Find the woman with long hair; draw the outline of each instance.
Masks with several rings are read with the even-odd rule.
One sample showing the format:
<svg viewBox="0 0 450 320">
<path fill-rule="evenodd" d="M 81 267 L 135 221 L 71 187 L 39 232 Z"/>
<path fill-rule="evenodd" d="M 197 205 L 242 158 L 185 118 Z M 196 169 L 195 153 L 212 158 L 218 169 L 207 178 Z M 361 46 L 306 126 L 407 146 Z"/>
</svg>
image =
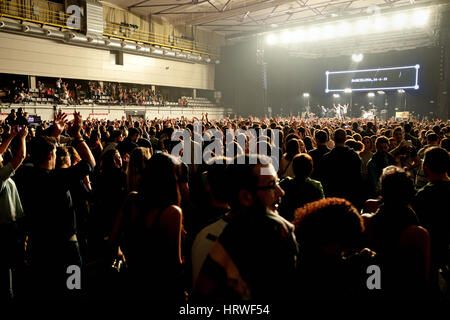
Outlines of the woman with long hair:
<svg viewBox="0 0 450 320">
<path fill-rule="evenodd" d="M 286 145 L 286 152 L 283 156 L 280 162 L 280 166 L 279 168 L 278 175 L 280 179 L 288 176 L 291 177 L 295 177 L 295 172 L 294 174 L 293 168 L 292 161 L 295 155 L 301 153 L 301 144 L 305 145 L 299 139 L 293 138 L 288 141 Z"/>
<path fill-rule="evenodd" d="M 126 189 L 126 175 L 122 169 L 122 159 L 118 149 L 110 149 L 101 156 L 100 163 L 100 171 L 94 182 L 95 213 L 97 225 L 96 232 L 101 232 L 101 238 L 108 237 L 112 229 L 115 220 L 120 208 L 120 204 L 122 204 L 127 194 Z"/>
<path fill-rule="evenodd" d="M 130 157 L 127 169 L 127 188 L 128 192 L 137 191 L 141 182 L 142 178 L 142 174 L 145 167 L 146 162 L 150 159 L 151 155 L 149 148 L 142 147 L 138 147 L 133 150 Z"/>
<path fill-rule="evenodd" d="M 158 299 L 184 299 L 184 282 L 182 278 L 182 240 L 184 232 L 183 225 L 183 215 L 180 205 L 181 200 L 179 184 L 179 177 L 181 173 L 181 163 L 174 157 L 167 154 L 162 153 L 153 155 L 148 161 L 143 171 L 142 180 L 137 192 L 130 193 L 125 202 L 123 209 L 116 222 L 112 238 L 119 246 L 125 257 L 128 269 L 127 293 L 140 298 L 148 297 Z"/>
</svg>

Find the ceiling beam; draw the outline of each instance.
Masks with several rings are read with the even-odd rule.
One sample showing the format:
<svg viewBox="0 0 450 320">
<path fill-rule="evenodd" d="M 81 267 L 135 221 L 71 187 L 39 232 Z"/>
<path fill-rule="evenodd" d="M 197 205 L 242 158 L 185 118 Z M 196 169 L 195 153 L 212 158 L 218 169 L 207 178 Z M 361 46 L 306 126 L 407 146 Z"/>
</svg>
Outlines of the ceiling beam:
<svg viewBox="0 0 450 320">
<path fill-rule="evenodd" d="M 217 12 L 223 12 L 215 6 L 210 0 L 208 0 L 208 2 L 211 6 L 215 8 Z"/>
<path fill-rule="evenodd" d="M 412 5 L 409 3 L 397 4 L 399 5 L 395 7 L 391 7 L 391 3 L 386 3 L 378 5 L 381 7 L 389 7 L 383 11 L 383 13 L 387 13 L 391 12 L 396 11 L 403 8 L 411 9 L 431 6 L 429 5 L 447 4 L 447 0 L 428 0 L 430 1 L 425 1 L 419 4 Z M 282 25 L 276 28 L 273 28 L 269 31 L 277 31 L 283 29 L 287 27 L 298 27 L 306 25 L 311 24 L 312 20 L 307 20 L 303 18 L 298 19 L 290 20 L 288 25 Z M 232 39 L 244 37 L 250 37 L 263 32 L 268 32 L 263 27 L 258 30 L 233 34 L 226 35 L 225 39 Z M 356 18 L 368 15 L 366 11 L 355 14 L 352 14 L 346 17 L 348 18 Z M 330 22 L 342 20 L 342 17 L 338 17 L 334 18 L 327 18 L 327 22 Z M 314 6 L 316 9 L 321 8 L 326 5 L 327 2 L 315 5 Z M 341 4 L 349 2 L 352 3 L 356 1 L 354 0 L 350 1 L 337 1 L 333 4 Z M 324 22 L 324 18 L 316 21 L 321 23 Z M 359 10 L 361 8 L 355 8 L 355 11 Z M 301 12 L 300 10 L 295 13 Z"/>
<path fill-rule="evenodd" d="M 275 5 L 278 5 L 292 2 L 292 0 L 264 0 L 260 1 L 256 1 L 251 4 L 244 5 L 234 8 L 225 11 L 220 13 L 213 13 L 207 16 L 193 19 L 186 21 L 186 24 L 197 25 L 224 19 L 225 18 L 238 16 L 244 14 L 248 11 L 254 12 L 271 8 Z"/>
<path fill-rule="evenodd" d="M 228 0 L 225 4 L 221 10 L 222 12 L 225 11 L 225 10 L 230 2 L 232 1 L 230 0 Z"/>
<path fill-rule="evenodd" d="M 139 6 L 141 4 L 152 1 L 150 0 L 145 0 L 141 1 L 137 3 L 131 5 L 126 8 L 129 9 Z"/>
<path fill-rule="evenodd" d="M 156 14 L 154 15 L 164 13 L 168 11 L 173 9 L 177 9 L 184 6 L 192 6 L 201 4 L 206 2 L 210 2 L 207 0 L 203 0 L 196 3 L 195 4 L 191 2 L 187 3 L 179 4 L 173 6 L 173 7 L 162 10 L 153 14 Z"/>
</svg>

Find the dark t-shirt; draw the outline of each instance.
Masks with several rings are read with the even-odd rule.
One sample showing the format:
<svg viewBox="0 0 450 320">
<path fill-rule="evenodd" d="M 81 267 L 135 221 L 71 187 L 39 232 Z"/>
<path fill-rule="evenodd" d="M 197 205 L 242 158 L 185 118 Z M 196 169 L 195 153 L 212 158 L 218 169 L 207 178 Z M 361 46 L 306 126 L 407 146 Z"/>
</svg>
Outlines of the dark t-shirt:
<svg viewBox="0 0 450 320">
<path fill-rule="evenodd" d="M 129 154 L 130 156 L 132 152 L 135 148 L 139 147 L 139 145 L 127 138 L 121 142 L 117 145 L 117 149 L 122 157 L 124 154 Z"/>
<path fill-rule="evenodd" d="M 255 212 L 247 213 L 234 217 L 224 230 L 218 240 L 226 250 L 237 267 L 243 279 L 248 285 L 252 299 L 285 299 L 291 297 L 294 289 L 292 280 L 295 274 L 298 249 L 293 230 L 293 225 L 274 212 L 269 211 L 265 212 Z"/>
<path fill-rule="evenodd" d="M 337 197 L 346 199 L 352 202 L 354 205 L 359 206 L 361 201 L 362 173 L 362 161 L 358 154 L 352 149 L 346 146 L 342 147 L 336 147 L 328 153 L 324 155 L 320 164 L 321 181 L 324 188 L 325 194 L 328 197 Z"/>
<path fill-rule="evenodd" d="M 85 176 L 92 172 L 92 167 L 87 161 L 83 160 L 74 166 L 66 169 L 51 170 L 26 166 L 22 167 L 17 173 L 15 179 L 22 200 L 25 216 L 26 229 L 30 237 L 30 242 L 31 252 L 41 255 L 50 255 L 57 258 L 58 250 L 64 250 L 65 246 L 72 235 L 76 234 L 76 222 L 72 199 L 69 189 L 71 182 L 80 180 Z"/>
<path fill-rule="evenodd" d="M 415 198 L 414 207 L 422 225 L 429 231 L 431 240 L 431 255 L 433 264 L 442 266 L 442 265 L 450 263 L 450 252 L 449 248 L 450 244 L 450 216 L 448 210 L 448 199 L 450 195 L 450 181 L 438 181 L 434 182 L 430 182 L 425 186 L 419 190 Z"/>
<path fill-rule="evenodd" d="M 297 178 L 292 179 L 288 177 L 284 179 L 280 182 L 280 186 L 285 192 L 285 194 L 280 205 L 279 211 L 281 216 L 282 216 L 289 221 L 294 221 L 294 214 L 296 209 L 299 208 L 308 203 L 324 198 L 323 190 L 320 182 L 319 181 L 308 178 L 301 180 Z"/>
<path fill-rule="evenodd" d="M 330 151 L 332 150 L 327 147 L 328 146 L 320 146 L 308 152 L 308 154 L 312 157 L 313 161 L 313 166 L 314 166 L 312 174 L 312 178 L 315 179 L 320 179 L 320 174 L 319 169 L 320 167 L 320 163 L 324 155 Z"/>
</svg>

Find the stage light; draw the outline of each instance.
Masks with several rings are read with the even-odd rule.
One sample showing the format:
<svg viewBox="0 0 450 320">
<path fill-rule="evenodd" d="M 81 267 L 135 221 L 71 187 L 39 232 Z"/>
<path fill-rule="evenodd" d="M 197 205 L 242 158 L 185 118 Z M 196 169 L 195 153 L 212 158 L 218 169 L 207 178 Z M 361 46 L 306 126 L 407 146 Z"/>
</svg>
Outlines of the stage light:
<svg viewBox="0 0 450 320">
<path fill-rule="evenodd" d="M 383 95 L 386 93 L 383 91 L 377 91 L 378 94 Z"/>
<path fill-rule="evenodd" d="M 329 39 L 333 37 L 335 33 L 335 30 L 334 26 L 331 25 L 327 25 L 322 28 L 321 37 L 321 38 L 325 39 Z"/>
<path fill-rule="evenodd" d="M 340 96 L 340 95 L 335 93 L 334 95 L 333 93 L 333 98 L 339 98 Z"/>
<path fill-rule="evenodd" d="M 363 55 L 362 53 L 358 54 L 352 54 L 352 60 L 355 62 L 360 62 L 362 61 L 364 56 Z"/>
<path fill-rule="evenodd" d="M 305 35 L 303 31 L 302 30 L 298 30 L 293 33 L 292 41 L 295 42 L 300 42 L 304 40 L 305 40 Z"/>
<path fill-rule="evenodd" d="M 393 24 L 394 28 L 400 29 L 405 27 L 407 22 L 407 18 L 406 14 L 401 14 L 403 13 L 399 14 L 398 14 L 393 17 Z"/>
<path fill-rule="evenodd" d="M 374 22 L 374 27 L 375 31 L 380 32 L 384 31 L 385 30 L 387 25 L 387 21 L 385 17 L 377 17 Z"/>
<path fill-rule="evenodd" d="M 303 97 L 308 98 L 306 97 L 310 97 L 310 94 L 308 93 L 303 93 Z"/>
<path fill-rule="evenodd" d="M 270 45 L 275 45 L 277 42 L 277 37 L 273 34 L 269 34 L 266 39 L 267 43 Z"/>
<path fill-rule="evenodd" d="M 366 20 L 359 20 L 356 24 L 356 32 L 360 34 L 363 34 L 368 32 L 369 26 L 369 22 Z"/>
<path fill-rule="evenodd" d="M 344 91 L 344 93 L 352 93 L 352 89 L 350 88 L 345 88 Z"/>
<path fill-rule="evenodd" d="M 314 41 L 318 40 L 319 36 L 320 36 L 320 32 L 319 28 L 315 27 L 313 27 L 308 30 L 307 40 L 308 39 L 310 41 Z"/>
<path fill-rule="evenodd" d="M 429 10 L 419 10 L 415 12 L 414 11 L 412 18 L 413 25 L 418 26 L 423 26 L 427 24 L 428 22 L 430 13 Z"/>
<path fill-rule="evenodd" d="M 366 95 L 370 98 L 373 98 L 375 95 L 375 93 L 371 92 L 370 92 Z"/>
<path fill-rule="evenodd" d="M 349 36 L 351 31 L 351 27 L 349 23 L 345 22 L 343 22 L 338 26 L 338 30 L 337 35 L 343 37 Z"/>
<path fill-rule="evenodd" d="M 286 31 L 282 33 L 281 37 L 281 41 L 286 44 L 286 43 L 290 43 L 291 41 L 291 37 L 292 39 L 291 33 L 288 31 Z"/>
<path fill-rule="evenodd" d="M 405 90 L 403 89 L 398 89 L 397 92 L 401 94 L 405 92 Z"/>
</svg>

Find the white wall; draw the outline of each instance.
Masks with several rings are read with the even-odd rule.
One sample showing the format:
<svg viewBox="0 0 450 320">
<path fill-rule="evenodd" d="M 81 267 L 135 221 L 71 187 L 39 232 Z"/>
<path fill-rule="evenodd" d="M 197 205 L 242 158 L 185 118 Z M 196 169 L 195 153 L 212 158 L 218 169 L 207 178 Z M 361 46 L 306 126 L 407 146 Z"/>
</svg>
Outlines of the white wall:
<svg viewBox="0 0 450 320">
<path fill-rule="evenodd" d="M 25 74 L 29 75 L 94 80 L 147 84 L 214 90 L 215 65 L 211 65 L 186 63 L 129 54 L 124 54 L 124 65 L 116 65 L 115 60 L 109 51 L 97 49 L 85 48 L 66 44 L 56 41 L 32 37 L 0 32 L 0 73 Z"/>
</svg>

